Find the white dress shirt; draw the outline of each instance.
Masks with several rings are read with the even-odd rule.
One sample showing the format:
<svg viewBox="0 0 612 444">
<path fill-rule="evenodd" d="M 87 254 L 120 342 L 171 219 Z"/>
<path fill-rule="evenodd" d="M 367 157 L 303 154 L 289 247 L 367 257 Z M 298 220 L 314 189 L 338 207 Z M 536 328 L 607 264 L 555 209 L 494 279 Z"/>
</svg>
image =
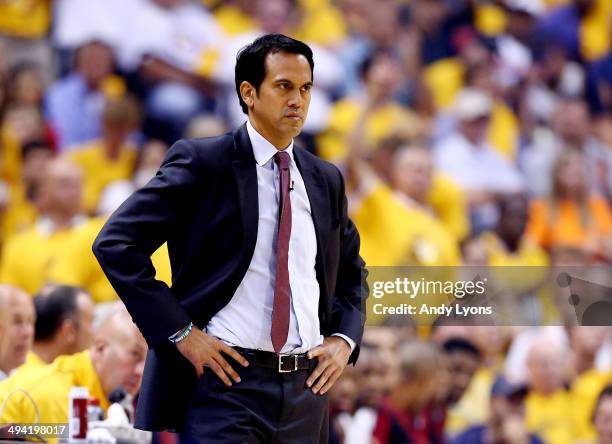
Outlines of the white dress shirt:
<svg viewBox="0 0 612 444">
<path fill-rule="evenodd" d="M 278 234 L 279 187 L 279 169 L 273 158 L 278 150 L 254 129 L 248 120 L 247 129 L 254 153 L 256 164 L 259 215 L 256 246 L 250 265 L 243 279 L 229 303 L 213 316 L 206 328 L 207 333 L 220 339 L 229 345 L 274 352 L 271 337 L 271 323 L 276 267 L 276 246 Z M 316 237 L 309 200 L 303 180 L 295 162 L 292 142 L 285 150 L 290 156 L 290 172 L 293 189 L 290 193 L 292 223 L 288 257 L 290 292 L 290 316 L 288 338 L 280 353 L 302 354 L 323 343 L 318 316 L 320 291 L 315 269 L 317 249 Z M 354 349 L 355 343 L 345 335 L 337 334 L 347 341 Z"/>
</svg>

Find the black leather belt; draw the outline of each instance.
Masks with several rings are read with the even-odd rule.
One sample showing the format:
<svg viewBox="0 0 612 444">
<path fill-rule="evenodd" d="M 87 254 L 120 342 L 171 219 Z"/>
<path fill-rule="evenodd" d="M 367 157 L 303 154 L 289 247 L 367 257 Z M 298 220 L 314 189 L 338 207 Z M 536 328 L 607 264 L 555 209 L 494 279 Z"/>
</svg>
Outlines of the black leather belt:
<svg viewBox="0 0 612 444">
<path fill-rule="evenodd" d="M 306 354 L 289 354 L 291 355 L 281 354 L 278 355 L 272 352 L 268 352 L 259 350 L 246 349 L 238 347 L 232 347 L 247 359 L 251 365 L 273 369 L 279 373 L 290 373 L 299 370 L 310 370 L 316 367 L 318 359 L 309 359 Z"/>
</svg>

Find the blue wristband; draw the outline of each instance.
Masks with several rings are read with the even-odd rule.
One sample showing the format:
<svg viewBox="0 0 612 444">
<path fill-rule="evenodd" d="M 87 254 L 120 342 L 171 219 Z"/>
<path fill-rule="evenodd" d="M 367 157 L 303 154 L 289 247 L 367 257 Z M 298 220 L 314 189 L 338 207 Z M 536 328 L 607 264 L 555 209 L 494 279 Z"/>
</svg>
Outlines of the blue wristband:
<svg viewBox="0 0 612 444">
<path fill-rule="evenodd" d="M 179 332 L 169 338 L 170 341 L 175 344 L 185 339 L 192 329 L 193 327 L 193 323 L 191 322 L 190 321 L 189 325 Z"/>
</svg>

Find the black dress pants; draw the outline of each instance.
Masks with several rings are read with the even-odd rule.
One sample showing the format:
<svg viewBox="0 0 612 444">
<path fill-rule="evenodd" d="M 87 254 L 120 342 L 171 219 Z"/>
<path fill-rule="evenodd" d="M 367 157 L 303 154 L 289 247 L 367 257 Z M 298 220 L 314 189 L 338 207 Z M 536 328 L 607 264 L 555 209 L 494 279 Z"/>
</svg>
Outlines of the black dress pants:
<svg viewBox="0 0 612 444">
<path fill-rule="evenodd" d="M 328 395 L 316 395 L 304 384 L 311 370 L 299 370 L 289 373 L 279 373 L 273 369 L 251 365 L 245 368 L 230 359 L 229 361 L 242 380 L 228 388 L 211 369 L 206 369 L 198 384 L 192 400 L 185 427 L 181 435 L 181 444 L 238 444 L 249 443 L 328 444 Z"/>
</svg>

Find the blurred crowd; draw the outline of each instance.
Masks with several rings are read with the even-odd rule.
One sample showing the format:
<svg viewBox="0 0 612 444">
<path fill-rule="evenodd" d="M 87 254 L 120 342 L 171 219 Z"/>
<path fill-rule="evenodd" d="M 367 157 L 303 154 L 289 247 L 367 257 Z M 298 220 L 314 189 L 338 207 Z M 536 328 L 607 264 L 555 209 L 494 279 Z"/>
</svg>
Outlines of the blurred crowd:
<svg viewBox="0 0 612 444">
<path fill-rule="evenodd" d="M 612 6 L 611 0 L 0 0 L 0 283 L 0 359 L 0 376 L 13 375 L 0 385 L 0 403 L 16 388 L 27 386 L 35 404 L 18 394 L 13 409 L 0 410 L 0 418 L 54 419 L 66 413 L 52 403 L 78 381 L 103 400 L 118 386 L 137 394 L 145 345 L 131 322 L 119 329 L 116 320 L 126 316 L 117 305 L 117 296 L 91 253 L 91 244 L 109 214 L 156 173 L 170 145 L 181 138 L 214 136 L 235 128 L 245 120 L 237 99 L 233 72 L 237 50 L 263 33 L 283 33 L 307 42 L 313 48 L 315 63 L 311 107 L 299 144 L 341 168 L 346 180 L 350 214 L 362 236 L 361 254 L 369 266 L 604 266 L 612 262 Z M 332 394 L 332 438 L 344 443 L 527 443 L 612 443 L 612 353 L 612 335 L 607 327 L 492 327 L 438 325 L 424 329 L 388 319 L 367 328 L 359 365 L 349 369 Z M 537 290 L 540 276 L 523 277 L 514 300 L 537 323 L 567 325 L 567 314 Z M 172 283 L 165 243 L 152 256 L 158 279 Z M 36 385 L 36 381 L 57 379 L 57 384 Z"/>
</svg>

